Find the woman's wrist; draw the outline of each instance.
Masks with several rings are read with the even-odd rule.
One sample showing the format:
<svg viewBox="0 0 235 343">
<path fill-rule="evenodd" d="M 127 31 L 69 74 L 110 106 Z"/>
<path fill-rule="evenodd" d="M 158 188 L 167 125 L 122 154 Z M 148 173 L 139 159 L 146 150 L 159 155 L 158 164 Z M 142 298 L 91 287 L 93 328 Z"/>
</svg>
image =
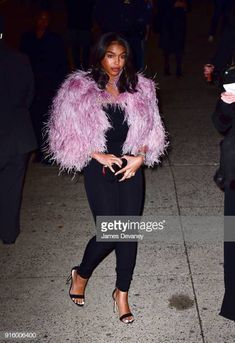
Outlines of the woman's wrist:
<svg viewBox="0 0 235 343">
<path fill-rule="evenodd" d="M 145 161 L 145 156 L 146 156 L 144 152 L 143 151 L 139 151 L 141 152 L 138 152 L 136 156 L 139 157 L 143 158 L 142 159 L 142 165 Z"/>
<path fill-rule="evenodd" d="M 101 154 L 100 152 L 95 152 L 91 154 L 92 159 L 95 159 L 93 160 L 99 161 Z"/>
<path fill-rule="evenodd" d="M 141 151 L 137 153 L 137 156 L 143 156 L 145 159 L 145 152 Z"/>
</svg>

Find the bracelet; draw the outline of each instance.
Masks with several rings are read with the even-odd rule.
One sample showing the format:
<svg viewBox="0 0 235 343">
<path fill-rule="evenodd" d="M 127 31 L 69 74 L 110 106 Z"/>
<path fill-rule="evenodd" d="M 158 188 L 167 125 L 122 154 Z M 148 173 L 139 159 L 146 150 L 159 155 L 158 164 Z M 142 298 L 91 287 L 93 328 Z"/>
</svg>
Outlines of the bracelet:
<svg viewBox="0 0 235 343">
<path fill-rule="evenodd" d="M 142 156 L 143 158 L 143 162 L 145 162 L 145 153 L 143 152 L 138 152 L 137 156 Z"/>
</svg>

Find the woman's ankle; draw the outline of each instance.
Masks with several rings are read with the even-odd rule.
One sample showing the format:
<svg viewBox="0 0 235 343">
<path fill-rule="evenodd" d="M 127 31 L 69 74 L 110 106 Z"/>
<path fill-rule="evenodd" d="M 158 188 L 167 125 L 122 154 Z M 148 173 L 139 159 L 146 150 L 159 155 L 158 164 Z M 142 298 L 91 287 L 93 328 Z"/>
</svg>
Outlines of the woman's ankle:
<svg viewBox="0 0 235 343">
<path fill-rule="evenodd" d="M 128 288 L 128 290 L 124 290 L 120 288 L 119 288 L 116 286 L 115 288 L 116 292 L 120 292 L 121 294 L 125 293 L 128 294 L 129 290 Z"/>
<path fill-rule="evenodd" d="M 115 290 L 116 296 L 117 297 L 121 299 L 128 299 L 128 291 L 123 291 L 119 289 L 116 287 L 116 292 Z"/>
</svg>

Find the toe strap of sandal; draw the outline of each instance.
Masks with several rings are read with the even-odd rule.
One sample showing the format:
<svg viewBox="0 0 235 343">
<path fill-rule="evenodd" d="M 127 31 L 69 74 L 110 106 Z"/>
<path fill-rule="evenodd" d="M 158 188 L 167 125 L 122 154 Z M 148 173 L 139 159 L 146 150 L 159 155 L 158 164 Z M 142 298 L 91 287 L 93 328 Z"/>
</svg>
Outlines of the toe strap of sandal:
<svg viewBox="0 0 235 343">
<path fill-rule="evenodd" d="M 73 298 L 80 299 L 84 299 L 84 295 L 76 294 L 70 294 L 70 297 Z"/>
<path fill-rule="evenodd" d="M 133 316 L 133 315 L 130 311 L 129 313 L 127 313 L 121 316 L 120 318 L 121 322 L 124 318 L 131 316 Z"/>
</svg>

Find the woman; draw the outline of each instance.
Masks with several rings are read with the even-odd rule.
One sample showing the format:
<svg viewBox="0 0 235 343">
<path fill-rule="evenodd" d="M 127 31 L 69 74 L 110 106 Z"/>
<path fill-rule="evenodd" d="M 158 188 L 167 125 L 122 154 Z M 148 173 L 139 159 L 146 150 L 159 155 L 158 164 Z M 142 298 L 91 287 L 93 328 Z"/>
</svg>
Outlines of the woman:
<svg viewBox="0 0 235 343">
<path fill-rule="evenodd" d="M 221 164 L 220 166 L 221 172 L 224 178 L 224 214 L 225 218 L 224 223 L 224 234 L 225 238 L 224 245 L 224 277 L 225 291 L 222 306 L 220 311 L 220 315 L 226 318 L 235 321 L 235 275 L 234 271 L 235 251 L 235 243 L 233 238 L 234 224 L 233 219 L 235 215 L 235 93 L 223 92 L 221 95 L 221 99 L 218 103 L 212 118 L 215 125 L 219 132 L 223 133 L 225 137 L 221 144 Z"/>
<path fill-rule="evenodd" d="M 142 165 L 152 166 L 159 162 L 159 158 L 164 152 L 166 146 L 165 135 L 156 103 L 154 83 L 133 71 L 129 46 L 126 40 L 113 33 L 107 33 L 102 36 L 94 49 L 92 69 L 87 73 L 79 71 L 69 76 L 60 89 L 53 103 L 51 117 L 49 124 L 49 149 L 52 154 L 52 158 L 58 162 L 63 169 L 78 171 L 83 170 L 85 186 L 90 207 L 96 221 L 96 216 L 113 215 L 140 215 L 142 210 L 143 196 L 143 184 Z M 87 282 L 96 267 L 111 251 L 115 250 L 117 262 L 116 266 L 117 278 L 113 296 L 114 304 L 118 306 L 120 320 L 125 323 L 131 323 L 134 319 L 128 304 L 128 293 L 135 265 L 137 249 L 137 242 L 97 242 L 95 235 L 87 244 L 81 264 L 71 269 L 71 276 L 70 297 L 78 306 L 83 306 L 85 301 L 84 293 Z M 122 167 L 123 160 L 127 160 L 127 165 Z M 116 167 L 121 170 L 115 172 Z"/>
</svg>

